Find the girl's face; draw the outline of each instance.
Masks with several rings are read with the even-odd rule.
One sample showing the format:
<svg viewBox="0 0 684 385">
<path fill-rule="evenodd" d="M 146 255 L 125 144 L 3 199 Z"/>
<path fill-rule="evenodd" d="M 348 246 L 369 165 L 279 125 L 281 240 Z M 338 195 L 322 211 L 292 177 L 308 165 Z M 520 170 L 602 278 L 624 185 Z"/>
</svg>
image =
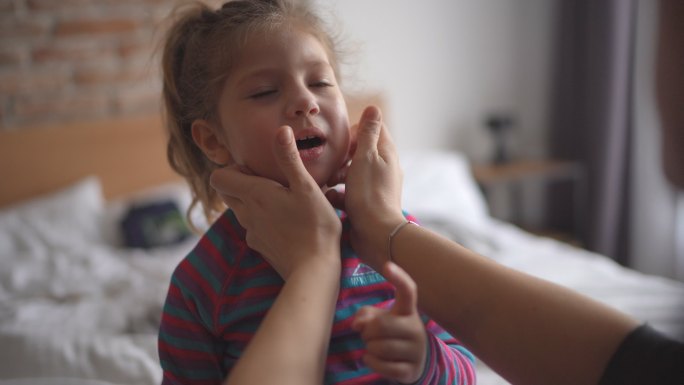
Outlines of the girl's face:
<svg viewBox="0 0 684 385">
<path fill-rule="evenodd" d="M 276 130 L 283 125 L 292 127 L 301 158 L 306 168 L 321 187 L 346 163 L 350 145 L 350 131 L 347 109 L 325 49 L 316 37 L 297 28 L 288 28 L 270 34 L 252 33 L 226 81 L 219 99 L 218 109 L 220 122 L 219 134 L 224 140 L 233 162 L 250 169 L 256 174 L 287 185 L 287 181 L 276 162 L 273 152 Z"/>
</svg>

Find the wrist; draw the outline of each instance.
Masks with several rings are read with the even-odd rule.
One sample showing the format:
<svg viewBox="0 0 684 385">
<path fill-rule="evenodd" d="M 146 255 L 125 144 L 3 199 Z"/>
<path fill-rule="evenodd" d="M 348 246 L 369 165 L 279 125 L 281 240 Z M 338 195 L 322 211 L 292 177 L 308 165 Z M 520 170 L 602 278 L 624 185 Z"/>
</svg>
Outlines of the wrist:
<svg viewBox="0 0 684 385">
<path fill-rule="evenodd" d="M 368 227 L 367 237 L 367 241 L 370 247 L 370 252 L 373 257 L 373 268 L 380 272 L 385 262 L 390 260 L 390 250 L 392 234 L 396 235 L 398 228 L 408 222 L 406 218 L 402 215 L 385 216 L 383 219 Z"/>
<path fill-rule="evenodd" d="M 419 226 L 415 221 L 405 219 L 405 220 L 395 227 L 390 233 L 387 240 L 387 253 L 388 261 L 393 262 L 393 241 L 396 236 L 407 226 Z"/>
<path fill-rule="evenodd" d="M 294 267 L 290 275 L 291 276 L 296 273 L 325 276 L 327 278 L 334 275 L 339 275 L 341 271 L 341 256 L 339 247 L 326 253 L 317 254 L 309 258 L 304 259 L 298 266 Z"/>
<path fill-rule="evenodd" d="M 307 275 L 323 275 L 327 278 L 335 275 L 339 275 L 341 270 L 341 253 L 338 241 L 332 242 L 327 242 L 327 245 L 307 245 L 310 247 L 290 250 L 290 252 L 273 259 L 276 262 L 281 261 L 274 267 L 285 281 L 289 281 L 293 276 L 301 274 Z M 269 261 L 272 265 L 274 261 Z"/>
<path fill-rule="evenodd" d="M 420 362 L 423 364 L 418 367 L 417 372 L 419 375 L 415 380 L 405 385 L 415 385 L 427 383 L 431 383 L 429 382 L 427 377 L 428 373 L 427 367 L 428 369 L 429 352 L 432 348 L 430 344 L 435 343 L 431 340 L 435 338 L 434 336 L 429 336 L 427 332 L 425 332 L 423 345 L 422 356 Z"/>
</svg>

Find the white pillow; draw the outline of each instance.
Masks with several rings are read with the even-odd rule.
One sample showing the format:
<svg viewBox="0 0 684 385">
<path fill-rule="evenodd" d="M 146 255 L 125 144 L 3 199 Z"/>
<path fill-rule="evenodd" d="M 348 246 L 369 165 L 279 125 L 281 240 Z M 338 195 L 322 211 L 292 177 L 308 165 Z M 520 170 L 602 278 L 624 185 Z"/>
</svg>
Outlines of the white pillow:
<svg viewBox="0 0 684 385">
<path fill-rule="evenodd" d="M 36 243 L 49 247 L 69 247 L 100 242 L 101 238 L 99 223 L 104 207 L 104 200 L 99 179 L 95 177 L 88 177 L 66 188 L 4 209 L 0 211 L 0 252 L 9 253 L 31 249 L 40 246 Z"/>
<path fill-rule="evenodd" d="M 487 205 L 483 195 L 472 175 L 468 160 L 461 153 L 442 151 L 415 151 L 400 153 L 400 162 L 404 173 L 403 196 L 403 208 L 420 219 L 456 220 L 470 224 L 481 224 L 489 217 Z"/>
</svg>

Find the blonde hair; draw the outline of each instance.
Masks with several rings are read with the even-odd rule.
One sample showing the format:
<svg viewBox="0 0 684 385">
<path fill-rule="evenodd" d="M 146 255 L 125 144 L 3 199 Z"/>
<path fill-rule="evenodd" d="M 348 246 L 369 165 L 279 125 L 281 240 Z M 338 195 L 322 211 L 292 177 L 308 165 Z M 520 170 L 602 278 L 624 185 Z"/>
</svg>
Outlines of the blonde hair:
<svg viewBox="0 0 684 385">
<path fill-rule="evenodd" d="M 200 203 L 206 218 L 210 222 L 226 208 L 209 183 L 211 172 L 218 166 L 208 159 L 194 142 L 191 133 L 192 123 L 198 119 L 210 120 L 216 117 L 216 108 L 221 87 L 249 34 L 259 31 L 277 33 L 278 29 L 287 26 L 296 26 L 304 29 L 319 39 L 326 50 L 334 72 L 338 75 L 337 54 L 332 36 L 325 29 L 322 20 L 308 7 L 308 1 L 286 0 L 235 0 L 226 2 L 221 8 L 215 10 L 202 3 L 194 3 L 177 8 L 173 15 L 174 20 L 165 37 L 162 56 L 163 86 L 163 96 L 165 111 L 165 123 L 169 136 L 167 151 L 168 160 L 173 169 L 185 178 L 193 193 L 192 203 L 186 214 L 190 226 L 196 230 L 189 213 Z"/>
</svg>

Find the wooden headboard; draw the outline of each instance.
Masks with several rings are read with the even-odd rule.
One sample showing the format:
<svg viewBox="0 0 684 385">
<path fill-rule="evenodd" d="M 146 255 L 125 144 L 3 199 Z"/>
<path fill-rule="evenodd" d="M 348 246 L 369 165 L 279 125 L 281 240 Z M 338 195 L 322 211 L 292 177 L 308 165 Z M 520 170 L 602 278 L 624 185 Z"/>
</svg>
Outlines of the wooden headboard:
<svg viewBox="0 0 684 385">
<path fill-rule="evenodd" d="M 141 190 L 181 179 L 169 166 L 166 159 L 166 136 L 160 115 L 131 117 L 101 121 L 70 123 L 57 126 L 23 128 L 19 130 L 0 131 L 0 207 L 21 201 L 65 187 L 88 175 L 97 175 L 101 180 L 104 194 L 107 199 L 124 197 Z M 364 107 L 373 104 L 383 108 L 382 98 L 378 94 L 346 97 L 351 121 L 357 122 Z"/>
</svg>

